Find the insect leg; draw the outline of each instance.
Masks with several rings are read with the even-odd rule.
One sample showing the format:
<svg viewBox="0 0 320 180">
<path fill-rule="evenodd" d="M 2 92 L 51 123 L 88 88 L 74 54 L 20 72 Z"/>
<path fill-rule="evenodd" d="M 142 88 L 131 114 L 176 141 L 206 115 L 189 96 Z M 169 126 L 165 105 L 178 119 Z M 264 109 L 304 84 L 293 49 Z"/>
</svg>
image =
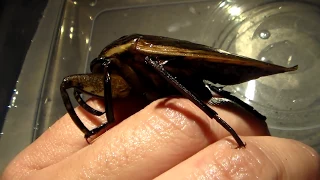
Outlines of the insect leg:
<svg viewBox="0 0 320 180">
<path fill-rule="evenodd" d="M 104 91 L 104 97 L 105 109 L 107 120 L 107 121 L 108 122 L 104 123 L 98 127 L 91 130 L 90 133 L 85 135 L 85 139 L 86 138 L 88 143 L 103 133 L 107 130 L 108 125 L 113 124 L 115 121 L 113 109 L 112 95 L 111 84 L 111 79 L 110 75 L 108 71 L 108 66 L 110 62 L 109 61 L 105 63 L 103 63 L 104 67 Z M 111 125 L 110 128 L 112 127 Z"/>
<path fill-rule="evenodd" d="M 85 134 L 89 134 L 90 132 L 85 126 L 79 118 L 76 113 L 73 107 L 68 94 L 66 90 L 70 88 L 73 88 L 78 75 L 74 75 L 76 76 L 69 76 L 65 78 L 61 84 L 60 89 L 61 95 L 67 111 L 71 118 L 80 130 Z"/>
<path fill-rule="evenodd" d="M 231 93 L 215 86 L 210 83 L 206 83 L 206 87 L 210 90 L 223 97 L 228 99 L 237 104 L 246 110 L 251 113 L 258 118 L 262 120 L 266 120 L 266 117 L 261 114 L 257 111 L 251 106 L 241 100 L 235 96 L 231 95 Z"/>
<path fill-rule="evenodd" d="M 100 74 L 95 73 L 91 74 L 81 74 L 68 76 L 64 78 L 61 84 L 60 89 L 63 101 L 69 114 L 71 118 L 81 131 L 84 133 L 88 143 L 93 139 L 102 133 L 101 129 L 105 129 L 107 125 L 113 122 L 114 117 L 113 119 L 112 103 L 110 103 L 110 99 L 112 98 L 110 76 L 107 70 L 105 74 L 102 73 Z M 73 107 L 68 94 L 66 90 L 71 88 L 77 89 L 75 94 L 76 100 L 80 96 L 79 92 L 87 93 L 94 96 L 99 97 L 99 93 L 104 93 L 107 99 L 109 99 L 109 103 L 106 103 L 106 107 L 108 110 L 107 114 L 108 120 L 107 122 L 94 129 L 90 130 L 84 125 L 77 115 Z M 86 105 L 91 108 L 91 107 L 86 104 L 82 99 L 80 102 L 83 102 L 82 107 Z M 93 111 L 92 109 L 88 111 Z"/>
<path fill-rule="evenodd" d="M 145 62 L 155 69 L 162 77 L 166 79 L 166 81 L 172 85 L 181 93 L 194 103 L 196 105 L 203 111 L 211 118 L 213 118 L 229 132 L 237 142 L 239 148 L 245 147 L 245 144 L 238 135 L 232 127 L 226 123 L 223 119 L 218 116 L 217 112 L 216 112 L 209 107 L 191 92 L 185 87 L 181 84 L 168 72 L 164 69 L 163 65 L 158 62 L 159 61 L 154 61 L 147 57 L 146 56 Z"/>
<path fill-rule="evenodd" d="M 233 103 L 232 101 L 226 98 L 218 97 L 213 97 L 208 101 L 208 105 L 209 104 L 213 106 L 221 105 L 227 103 Z"/>
<path fill-rule="evenodd" d="M 74 89 L 74 96 L 77 101 L 81 107 L 90 113 L 97 116 L 100 116 L 104 114 L 105 113 L 94 109 L 87 104 L 82 98 L 80 95 L 82 93 L 78 90 L 76 89 Z"/>
</svg>

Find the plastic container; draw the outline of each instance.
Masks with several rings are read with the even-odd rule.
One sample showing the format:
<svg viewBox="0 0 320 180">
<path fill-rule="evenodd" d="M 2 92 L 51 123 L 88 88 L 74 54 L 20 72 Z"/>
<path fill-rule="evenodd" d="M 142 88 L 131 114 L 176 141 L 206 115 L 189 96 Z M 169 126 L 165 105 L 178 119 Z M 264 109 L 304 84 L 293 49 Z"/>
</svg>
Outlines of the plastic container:
<svg viewBox="0 0 320 180">
<path fill-rule="evenodd" d="M 296 139 L 312 146 L 320 153 L 320 81 L 318 77 L 320 69 L 320 2 L 303 0 L 289 1 L 260 0 L 186 1 L 159 0 L 139 1 L 132 0 L 84 1 L 69 1 L 64 4 L 56 25 L 52 24 L 51 19 L 43 18 L 27 57 L 17 87 L 19 95 L 15 100 L 17 108 L 11 110 L 8 114 L 1 141 L 1 146 L 7 146 L 10 152 L 1 148 L 0 152 L 8 157 L 13 154 L 12 148 L 21 149 L 31 138 L 35 139 L 60 117 L 66 113 L 59 90 L 60 82 L 66 75 L 89 72 L 88 65 L 100 52 L 106 45 L 124 35 L 136 33 L 158 35 L 182 39 L 215 47 L 234 53 L 289 67 L 298 64 L 300 68 L 294 72 L 276 75 L 229 87 L 230 91 L 265 115 L 272 135 L 276 136 Z M 53 17 L 53 13 L 44 15 Z M 51 1 L 50 6 L 55 2 L 59 1 Z M 16 136 L 22 137 L 16 140 Z M 53 34 L 47 33 L 53 31 Z"/>
</svg>

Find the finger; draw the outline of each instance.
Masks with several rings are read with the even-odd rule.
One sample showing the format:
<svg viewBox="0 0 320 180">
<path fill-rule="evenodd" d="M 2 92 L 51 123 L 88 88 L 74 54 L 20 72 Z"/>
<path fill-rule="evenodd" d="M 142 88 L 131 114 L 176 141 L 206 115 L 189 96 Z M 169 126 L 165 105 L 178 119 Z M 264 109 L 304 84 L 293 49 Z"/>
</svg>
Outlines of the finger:
<svg viewBox="0 0 320 180">
<path fill-rule="evenodd" d="M 95 179 L 101 178 L 120 179 L 150 179 L 166 171 L 172 167 L 196 153 L 218 139 L 228 134 L 214 121 L 201 111 L 192 103 L 188 100 L 181 98 L 166 98 L 154 102 L 139 112 L 135 114 L 117 126 L 111 129 L 102 135 L 90 146 L 84 148 L 63 161 L 41 171 L 33 177 L 34 179 L 46 177 L 50 174 L 54 174 L 56 178 L 62 178 L 68 175 L 68 179 L 88 178 L 89 177 Z M 248 131 L 249 126 L 243 122 L 230 119 L 237 119 L 232 113 L 217 109 L 221 117 L 228 121 L 239 133 L 246 133 L 251 132 L 256 135 L 256 131 Z M 258 129 L 267 129 L 264 125 L 257 126 Z M 232 144 L 228 148 L 235 148 L 237 144 Z M 262 133 L 267 131 L 258 131 Z"/>
<path fill-rule="evenodd" d="M 313 179 L 320 179 L 320 162 L 319 155 L 311 148 L 301 143 L 296 141 L 271 137 L 245 137 L 245 139 L 248 144 L 245 149 L 230 149 L 230 141 L 224 139 L 215 143 L 201 151 L 192 157 L 181 163 L 158 177 L 157 180 L 166 179 L 286 179 L 290 180 Z"/>
<path fill-rule="evenodd" d="M 76 152 L 84 147 L 88 146 L 83 134 L 71 119 L 69 115 L 66 114 L 41 135 L 38 139 L 17 155 L 14 159 L 8 166 L 5 172 L 9 172 L 10 173 L 8 177 L 14 177 L 12 176 L 28 174 L 28 172 L 45 168 L 62 160 Z M 121 121 L 122 120 L 133 114 L 145 106 L 145 101 L 143 101 L 139 98 L 133 97 L 126 99 L 114 101 L 115 117 Z M 100 117 L 95 117 L 80 107 L 75 108 L 75 110 L 80 119 L 90 128 L 94 127 L 95 123 L 90 120 L 92 119 L 98 120 L 100 119 L 105 120 L 105 114 Z M 104 107 L 101 101 L 94 99 L 90 99 L 87 103 L 91 106 L 104 112 Z M 122 109 L 124 108 L 128 109 L 124 112 Z"/>
</svg>

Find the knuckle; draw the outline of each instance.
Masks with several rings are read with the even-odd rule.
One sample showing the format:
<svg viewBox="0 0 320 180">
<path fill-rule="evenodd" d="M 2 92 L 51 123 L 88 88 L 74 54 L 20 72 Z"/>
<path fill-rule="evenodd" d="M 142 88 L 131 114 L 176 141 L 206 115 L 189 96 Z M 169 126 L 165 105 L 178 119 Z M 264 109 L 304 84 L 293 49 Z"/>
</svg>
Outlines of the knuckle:
<svg viewBox="0 0 320 180">
<path fill-rule="evenodd" d="M 189 146 L 191 142 L 192 143 L 197 143 L 202 142 L 208 143 L 206 138 L 204 137 L 205 133 L 198 123 L 203 124 L 207 127 L 211 126 L 204 121 L 208 118 L 205 116 L 203 116 L 203 113 L 196 110 L 195 106 L 188 100 L 180 98 L 164 98 L 166 99 L 161 99 L 154 102 L 149 106 L 150 110 L 146 110 L 153 114 L 146 122 L 146 126 L 150 128 L 159 138 L 167 142 L 174 143 L 178 145 L 181 145 L 187 141 Z"/>
</svg>

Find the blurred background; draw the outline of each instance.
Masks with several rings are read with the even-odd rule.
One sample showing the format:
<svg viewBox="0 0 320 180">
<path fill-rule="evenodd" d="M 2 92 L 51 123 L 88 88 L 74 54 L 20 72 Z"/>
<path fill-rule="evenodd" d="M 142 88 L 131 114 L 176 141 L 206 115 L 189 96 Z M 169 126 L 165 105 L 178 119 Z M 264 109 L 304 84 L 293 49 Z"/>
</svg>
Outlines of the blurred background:
<svg viewBox="0 0 320 180">
<path fill-rule="evenodd" d="M 320 153 L 320 81 L 318 77 L 320 65 L 320 32 L 320 2 L 316 0 L 173 0 L 52 0 L 45 1 L 34 0 L 1 0 L 0 39 L 0 77 L 1 81 L 0 94 L 0 126 L 1 130 L 0 143 L 0 172 L 15 155 L 40 135 L 59 118 L 66 113 L 59 91 L 59 87 L 63 77 L 72 74 L 89 72 L 88 66 L 91 60 L 95 58 L 106 45 L 124 35 L 136 33 L 157 35 L 186 40 L 210 46 L 255 59 L 288 67 L 299 65 L 299 70 L 292 72 L 262 78 L 226 88 L 236 96 L 254 107 L 260 112 L 267 116 L 267 122 L 272 135 L 280 137 L 291 138 L 301 141 L 313 147 Z"/>
</svg>

